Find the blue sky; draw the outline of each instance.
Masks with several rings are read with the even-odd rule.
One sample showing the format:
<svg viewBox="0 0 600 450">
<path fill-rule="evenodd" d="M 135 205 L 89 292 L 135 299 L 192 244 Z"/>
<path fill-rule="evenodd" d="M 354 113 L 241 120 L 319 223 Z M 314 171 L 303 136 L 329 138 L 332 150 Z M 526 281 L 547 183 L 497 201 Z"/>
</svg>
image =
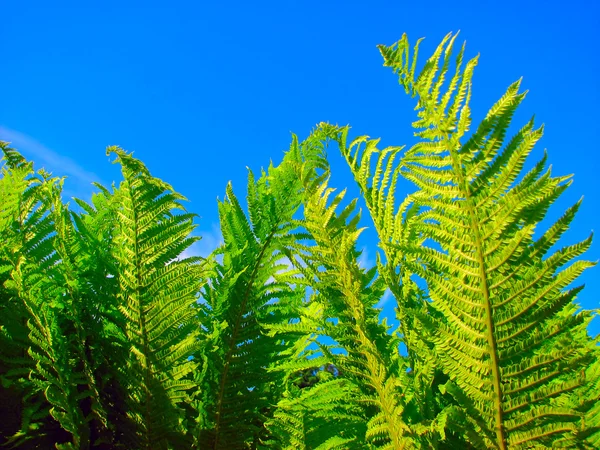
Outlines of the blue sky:
<svg viewBox="0 0 600 450">
<path fill-rule="evenodd" d="M 199 231 L 205 240 L 194 251 L 207 252 L 219 242 L 216 197 L 222 198 L 229 179 L 240 197 L 245 195 L 246 165 L 256 172 L 272 160 L 277 163 L 290 142 L 291 131 L 303 138 L 320 121 L 351 125 L 354 135 L 382 136 L 382 145 L 411 144 L 414 101 L 406 97 L 389 69 L 384 68 L 375 44 L 392 44 L 406 31 L 412 42 L 426 36 L 421 56 L 427 56 L 447 32 L 461 30 L 459 41 L 467 39 L 467 56 L 482 55 L 474 79 L 473 116 L 476 124 L 509 84 L 523 75 L 523 86 L 530 91 L 514 122 L 520 126 L 535 113 L 538 124 L 546 124 L 545 136 L 532 155 L 531 164 L 547 149 L 556 174 L 575 174 L 575 181 L 550 213 L 553 218 L 585 194 L 583 206 L 564 243 L 583 239 L 599 225 L 600 191 L 596 185 L 600 172 L 598 58 L 600 16 L 596 2 L 576 0 L 565 2 L 482 1 L 440 2 L 343 1 L 208 2 L 72 2 L 3 1 L 0 47 L 3 65 L 0 75 L 0 137 L 57 175 L 68 175 L 67 194 L 86 198 L 91 191 L 90 180 L 98 180 L 106 184 L 119 179 L 118 168 L 109 163 L 104 151 L 106 145 L 120 145 L 144 161 L 154 174 L 166 180 L 190 199 L 189 209 L 201 215 Z M 600 295 L 599 269 L 594 268 L 582 277 L 587 286 L 578 299 L 585 308 L 598 308 Z M 332 153 L 333 185 L 350 188 L 350 196 L 358 193 L 339 155 Z M 360 243 L 366 248 L 364 264 L 374 261 L 376 250 L 369 232 Z M 586 257 L 600 260 L 600 245 L 596 241 Z M 599 318 L 591 326 L 593 334 L 600 332 Z"/>
</svg>

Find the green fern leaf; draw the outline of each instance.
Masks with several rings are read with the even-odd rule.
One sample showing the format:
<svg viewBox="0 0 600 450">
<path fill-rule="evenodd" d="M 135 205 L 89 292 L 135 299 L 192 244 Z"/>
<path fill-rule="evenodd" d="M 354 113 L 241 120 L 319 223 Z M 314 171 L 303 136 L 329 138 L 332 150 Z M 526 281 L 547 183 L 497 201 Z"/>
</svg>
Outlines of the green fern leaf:
<svg viewBox="0 0 600 450">
<path fill-rule="evenodd" d="M 572 220 L 576 207 L 572 208 L 538 240 L 533 239 L 535 228 L 553 202 L 568 185 L 568 178 L 550 176 L 550 172 L 542 173 L 543 161 L 519 179 L 525 160 L 542 134 L 530 122 L 504 145 L 505 136 L 515 110 L 524 98 L 517 82 L 511 86 L 465 143 L 461 143 L 470 125 L 469 97 L 475 58 L 460 71 L 463 51 L 459 54 L 456 73 L 445 94 L 439 97 L 449 65 L 448 60 L 454 39 L 448 36 L 428 61 L 418 77 L 407 69 L 409 58 L 405 39 L 393 47 L 381 47 L 386 65 L 393 68 L 408 93 L 417 96 L 419 121 L 414 124 L 421 142 L 408 151 L 399 164 L 401 174 L 421 189 L 409 198 L 419 209 L 417 229 L 420 237 L 436 244 L 430 246 L 398 241 L 398 250 L 406 255 L 405 264 L 426 281 L 431 301 L 428 314 L 420 314 L 443 370 L 456 386 L 451 390 L 455 399 L 482 432 L 483 442 L 473 443 L 479 447 L 514 448 L 575 442 L 576 431 L 583 425 L 581 414 L 565 402 L 586 382 L 577 374 L 585 368 L 590 356 L 585 328 L 590 319 L 585 312 L 577 313 L 573 301 L 580 288 L 567 288 L 592 263 L 577 260 L 565 269 L 560 269 L 589 248 L 590 240 L 564 248 L 548 256 L 547 252 Z"/>
<path fill-rule="evenodd" d="M 115 154 L 122 168 L 124 179 L 118 191 L 114 194 L 119 206 L 116 212 L 118 219 L 114 250 L 118 269 L 115 275 L 119 286 L 117 296 L 119 310 L 125 320 L 124 333 L 130 346 L 122 378 L 127 393 L 128 415 L 137 426 L 137 432 L 132 444 L 139 448 L 166 448 L 173 445 L 189 445 L 190 439 L 182 425 L 185 413 L 180 404 L 191 401 L 190 393 L 196 386 L 190 375 L 198 363 L 189 359 L 197 348 L 197 328 L 194 322 L 197 295 L 201 287 L 199 280 L 203 269 L 196 258 L 178 259 L 179 255 L 198 238 L 189 237 L 194 227 L 192 214 L 175 212 L 183 209 L 181 202 L 185 198 L 178 194 L 166 183 L 153 177 L 142 163 L 119 148 L 110 147 L 106 154 Z"/>
</svg>

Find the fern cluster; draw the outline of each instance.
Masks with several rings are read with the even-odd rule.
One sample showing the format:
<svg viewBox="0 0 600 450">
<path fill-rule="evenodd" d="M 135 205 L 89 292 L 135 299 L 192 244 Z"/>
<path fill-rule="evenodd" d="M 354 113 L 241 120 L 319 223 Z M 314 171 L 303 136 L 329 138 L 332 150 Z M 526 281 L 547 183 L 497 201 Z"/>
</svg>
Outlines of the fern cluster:
<svg viewBox="0 0 600 450">
<path fill-rule="evenodd" d="M 591 311 L 581 311 L 575 300 L 583 286 L 572 286 L 582 272 L 595 264 L 579 258 L 591 245 L 591 237 L 577 244 L 558 246 L 580 206 L 579 201 L 544 231 L 538 228 L 551 206 L 570 184 L 570 177 L 552 176 L 544 158 L 524 173 L 525 161 L 543 132 L 532 120 L 507 139 L 513 115 L 525 97 L 518 82 L 513 84 L 473 130 L 469 105 L 476 58 L 463 62 L 465 47 L 454 53 L 455 35 L 448 35 L 418 72 L 418 43 L 412 50 L 405 36 L 393 46 L 380 46 L 385 65 L 393 69 L 406 93 L 417 99 L 416 143 L 411 147 L 378 148 L 379 141 L 364 137 L 349 139 L 349 128 L 321 123 L 304 142 L 294 138 L 281 163 L 256 176 L 249 170 L 246 203 L 240 201 L 230 183 L 218 205 L 223 244 L 208 257 L 181 257 L 195 241 L 195 215 L 186 211 L 183 197 L 130 154 L 115 146 L 106 150 L 122 168 L 122 182 L 109 188 L 100 185 L 89 203 L 74 198 L 75 208 L 62 200 L 62 179 L 38 169 L 4 142 L 0 193 L 0 445 L 8 448 L 109 449 L 231 449 L 596 448 L 600 443 L 600 362 L 598 340 L 587 335 Z M 338 146 L 360 190 L 361 199 L 350 199 L 330 186 L 329 145 Z M 378 237 L 380 250 L 374 267 L 361 267 L 357 240 L 363 230 L 358 202 L 362 200 Z M 389 293 L 395 302 L 397 327 L 380 318 L 379 302 Z M 401 198 L 397 187 L 401 178 L 414 183 L 416 191 Z"/>
</svg>

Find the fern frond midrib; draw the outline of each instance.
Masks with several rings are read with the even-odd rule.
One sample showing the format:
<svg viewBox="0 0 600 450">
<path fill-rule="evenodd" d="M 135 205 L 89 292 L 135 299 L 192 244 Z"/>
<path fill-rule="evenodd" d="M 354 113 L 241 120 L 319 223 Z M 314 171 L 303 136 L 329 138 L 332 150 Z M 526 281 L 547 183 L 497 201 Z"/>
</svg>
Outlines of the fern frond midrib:
<svg viewBox="0 0 600 450">
<path fill-rule="evenodd" d="M 142 290 L 143 280 L 141 264 L 141 256 L 139 250 L 139 244 L 138 219 L 137 210 L 135 203 L 135 197 L 132 192 L 133 186 L 126 180 L 127 187 L 126 192 L 132 205 L 131 211 L 133 220 L 134 243 L 133 241 L 134 253 L 133 262 L 135 269 L 136 284 L 135 289 L 137 308 L 139 312 L 138 319 L 138 325 L 140 328 L 140 334 L 142 338 L 143 351 L 146 363 L 143 368 L 144 374 L 144 384 L 143 389 L 145 414 L 144 419 L 145 424 L 151 424 L 151 399 L 150 386 L 152 377 L 151 368 L 151 362 L 152 358 L 146 325 L 144 310 L 144 306 L 142 303 Z M 147 426 L 144 426 L 144 432 L 145 448 L 150 448 L 151 441 L 148 434 Z"/>
<path fill-rule="evenodd" d="M 467 180 L 465 178 L 462 169 L 462 164 L 456 152 L 456 149 L 450 149 L 452 160 L 452 168 L 459 180 L 458 187 L 463 193 L 468 214 L 470 219 L 471 229 L 475 239 L 476 254 L 479 264 L 479 273 L 481 290 L 484 300 L 486 313 L 487 331 L 487 336 L 494 388 L 495 394 L 494 399 L 495 431 L 498 445 L 501 450 L 507 450 L 507 441 L 503 424 L 502 393 L 499 358 L 494 330 L 494 325 L 488 280 L 484 257 L 485 252 L 478 224 L 478 217 L 475 211 L 473 201 Z"/>
</svg>

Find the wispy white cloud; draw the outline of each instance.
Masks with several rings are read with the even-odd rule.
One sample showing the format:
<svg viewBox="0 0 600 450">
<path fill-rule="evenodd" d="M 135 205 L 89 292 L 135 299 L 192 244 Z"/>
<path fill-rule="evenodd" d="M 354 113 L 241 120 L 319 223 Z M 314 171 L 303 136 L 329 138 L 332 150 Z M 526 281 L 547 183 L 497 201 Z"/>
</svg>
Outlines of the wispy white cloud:
<svg viewBox="0 0 600 450">
<path fill-rule="evenodd" d="M 384 308 L 384 306 L 390 302 L 394 298 L 392 292 L 388 289 L 386 289 L 383 295 L 380 300 L 376 305 L 375 307 L 378 308 Z"/>
<path fill-rule="evenodd" d="M 92 181 L 101 182 L 100 178 L 94 173 L 87 170 L 70 158 L 63 156 L 26 134 L 0 125 L 0 140 L 8 141 L 16 149 L 29 159 L 33 160 L 37 167 L 42 167 L 58 176 L 62 176 L 66 175 L 69 179 L 75 182 L 76 189 L 71 189 L 76 195 L 80 189 L 89 192 Z"/>
<path fill-rule="evenodd" d="M 203 238 L 196 242 L 182 253 L 179 257 L 181 259 L 194 256 L 208 257 L 217 247 L 223 243 L 223 238 L 218 223 L 213 223 L 210 230 L 200 230 L 195 233 Z"/>
<path fill-rule="evenodd" d="M 276 264 L 282 266 L 276 273 L 277 275 L 286 273 L 296 268 L 294 264 L 286 255 L 281 254 L 279 259 L 276 262 Z M 267 279 L 266 283 L 267 285 L 275 282 L 276 281 L 274 276 L 272 276 Z M 304 265 L 302 261 L 297 261 L 297 265 L 298 264 Z"/>
<path fill-rule="evenodd" d="M 367 248 L 363 246 L 361 255 L 359 257 L 357 262 L 359 266 L 363 269 L 369 269 L 374 265 L 374 261 L 369 257 L 369 253 Z"/>
</svg>

